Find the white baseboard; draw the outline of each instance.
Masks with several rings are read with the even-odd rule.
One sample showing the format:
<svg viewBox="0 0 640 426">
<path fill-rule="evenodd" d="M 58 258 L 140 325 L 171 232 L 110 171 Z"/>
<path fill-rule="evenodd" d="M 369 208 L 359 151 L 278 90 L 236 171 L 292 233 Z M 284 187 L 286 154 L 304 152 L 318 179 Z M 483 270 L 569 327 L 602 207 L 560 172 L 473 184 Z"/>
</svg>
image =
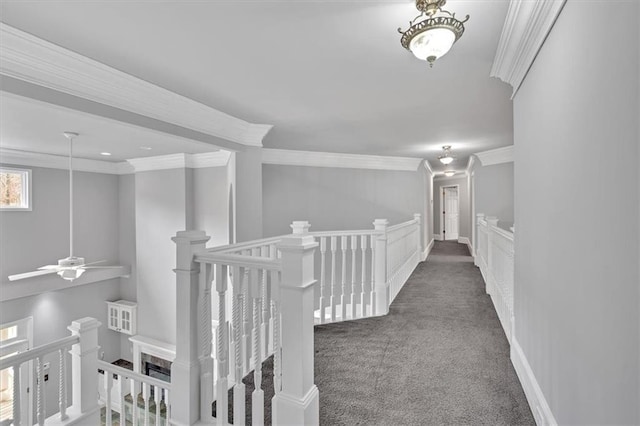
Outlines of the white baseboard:
<svg viewBox="0 0 640 426">
<path fill-rule="evenodd" d="M 428 256 L 433 248 L 435 241 L 436 240 L 432 238 L 431 240 L 422 254 L 422 261 L 426 260 Z"/>
<path fill-rule="evenodd" d="M 557 423 L 529 364 L 515 336 L 513 335 L 511 345 L 511 360 L 524 391 L 535 420 L 538 426 L 557 426 Z"/>
<path fill-rule="evenodd" d="M 473 257 L 473 246 L 472 246 L 470 241 L 469 238 L 465 237 L 459 237 L 458 239 L 458 243 L 465 244 L 468 246 L 470 253 Z"/>
<path fill-rule="evenodd" d="M 434 234 L 433 239 L 437 241 L 442 241 L 442 238 L 440 234 Z"/>
</svg>

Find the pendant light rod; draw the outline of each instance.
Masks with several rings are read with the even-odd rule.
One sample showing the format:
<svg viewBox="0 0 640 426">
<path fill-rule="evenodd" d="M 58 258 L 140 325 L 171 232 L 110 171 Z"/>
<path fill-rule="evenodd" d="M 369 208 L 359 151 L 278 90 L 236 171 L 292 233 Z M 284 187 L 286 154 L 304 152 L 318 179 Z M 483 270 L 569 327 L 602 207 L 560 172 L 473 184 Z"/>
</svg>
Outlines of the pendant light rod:
<svg viewBox="0 0 640 426">
<path fill-rule="evenodd" d="M 73 139 L 80 134 L 73 132 L 63 132 L 64 136 L 69 140 L 69 213 L 69 227 L 70 231 L 69 250 L 70 253 L 68 257 L 73 258 Z"/>
</svg>

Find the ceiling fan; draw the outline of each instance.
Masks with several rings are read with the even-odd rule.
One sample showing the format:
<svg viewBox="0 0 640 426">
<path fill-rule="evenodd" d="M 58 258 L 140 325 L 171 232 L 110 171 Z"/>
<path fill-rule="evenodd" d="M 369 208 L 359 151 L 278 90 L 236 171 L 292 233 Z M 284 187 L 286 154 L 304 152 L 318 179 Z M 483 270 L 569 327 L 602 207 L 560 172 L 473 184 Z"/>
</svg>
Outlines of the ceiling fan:
<svg viewBox="0 0 640 426">
<path fill-rule="evenodd" d="M 56 273 L 65 280 L 72 281 L 78 278 L 88 269 L 113 269 L 120 268 L 120 266 L 93 266 L 105 262 L 104 260 L 90 263 L 85 263 L 85 258 L 74 256 L 73 251 L 73 139 L 79 135 L 74 132 L 64 132 L 63 134 L 69 141 L 69 201 L 70 213 L 69 218 L 70 240 L 70 253 L 68 258 L 58 260 L 58 265 L 48 265 L 40 267 L 35 271 L 7 276 L 10 281 L 14 281 L 49 274 Z"/>
</svg>

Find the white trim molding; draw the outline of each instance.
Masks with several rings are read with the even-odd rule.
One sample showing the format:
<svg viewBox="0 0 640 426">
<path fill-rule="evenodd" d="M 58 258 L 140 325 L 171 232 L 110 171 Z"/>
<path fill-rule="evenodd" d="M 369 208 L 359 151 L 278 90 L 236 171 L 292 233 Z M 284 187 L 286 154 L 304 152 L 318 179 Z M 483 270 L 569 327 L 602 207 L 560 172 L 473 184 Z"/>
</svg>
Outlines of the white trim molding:
<svg viewBox="0 0 640 426">
<path fill-rule="evenodd" d="M 476 156 L 474 155 L 470 155 L 469 158 L 467 166 L 465 170 L 465 174 L 469 177 L 472 173 L 473 165 L 474 165 Z"/>
<path fill-rule="evenodd" d="M 322 152 L 304 151 L 277 149 L 263 149 L 262 154 L 262 163 L 265 164 L 298 166 L 319 167 L 347 168 L 387 170 L 404 171 L 417 171 L 423 159 L 419 158 L 384 156 L 364 155 Z"/>
<path fill-rule="evenodd" d="M 428 257 L 433 248 L 435 243 L 435 239 L 433 237 L 423 252 L 421 261 L 425 261 Z"/>
<path fill-rule="evenodd" d="M 271 125 L 253 124 L 227 114 L 203 104 L 123 72 L 0 22 L 0 74 L 137 114 L 248 146 L 262 146 L 262 140 L 272 127 Z"/>
<path fill-rule="evenodd" d="M 438 241 L 442 241 L 442 239 L 441 234 L 434 234 L 433 239 L 433 240 Z"/>
<path fill-rule="evenodd" d="M 434 173 L 433 169 L 428 161 L 428 160 L 425 159 L 424 162 L 424 166 L 427 171 L 428 171 L 431 176 L 434 176 L 435 172 Z"/>
<path fill-rule="evenodd" d="M 521 383 L 533 415 L 537 425 L 544 426 L 557 426 L 558 424 L 544 395 L 525 355 L 514 334 L 511 343 L 511 360 L 518 377 Z"/>
<path fill-rule="evenodd" d="M 222 150 L 213 152 L 196 154 L 184 154 L 184 153 L 132 159 L 121 162 L 112 162 L 79 158 L 74 158 L 73 163 L 74 171 L 121 175 L 144 171 L 173 169 L 178 168 L 193 168 L 222 167 L 227 165 L 231 156 L 231 152 Z M 67 156 L 63 156 L 0 148 L 0 164 L 40 167 L 67 170 L 69 165 Z"/>
<path fill-rule="evenodd" d="M 491 150 L 478 153 L 475 153 L 475 156 L 477 156 L 482 166 L 487 166 L 511 162 L 515 161 L 514 160 L 514 148 L 513 144 L 508 146 L 499 148 Z"/>
<path fill-rule="evenodd" d="M 490 75 L 498 78 L 513 87 L 512 100 L 516 94 L 535 58 L 552 28 L 564 5 L 567 0 L 511 0 Z"/>
<path fill-rule="evenodd" d="M 472 255 L 473 258 L 473 247 L 469 238 L 465 237 L 459 237 L 458 239 L 458 243 L 467 245 L 471 255 Z"/>
</svg>

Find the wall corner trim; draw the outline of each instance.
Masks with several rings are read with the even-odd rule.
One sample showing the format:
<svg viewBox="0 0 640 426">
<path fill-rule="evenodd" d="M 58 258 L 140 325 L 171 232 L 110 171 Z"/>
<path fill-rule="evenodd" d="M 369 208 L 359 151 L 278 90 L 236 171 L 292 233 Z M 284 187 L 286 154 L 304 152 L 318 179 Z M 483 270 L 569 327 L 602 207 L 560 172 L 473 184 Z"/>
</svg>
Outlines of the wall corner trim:
<svg viewBox="0 0 640 426">
<path fill-rule="evenodd" d="M 271 125 L 250 123 L 136 77 L 17 29 L 4 23 L 0 23 L 0 74 L 75 96 L 141 115 L 248 146 L 262 146 L 262 140 L 271 129 Z"/>
<path fill-rule="evenodd" d="M 475 162 L 475 155 L 470 155 L 467 166 L 465 170 L 465 174 L 469 176 L 472 172 L 473 166 Z"/>
<path fill-rule="evenodd" d="M 424 166 L 427 171 L 428 171 L 431 176 L 434 176 L 435 173 L 434 173 L 433 169 L 428 161 L 428 160 L 425 159 L 424 162 Z"/>
<path fill-rule="evenodd" d="M 511 162 L 515 161 L 514 160 L 514 145 L 504 147 L 491 150 L 473 154 L 477 156 L 482 166 L 487 166 Z"/>
<path fill-rule="evenodd" d="M 512 99 L 516 94 L 529 69 L 552 28 L 564 5 L 567 0 L 511 0 L 490 75 L 491 77 L 495 77 L 512 86 L 513 90 Z"/>
<path fill-rule="evenodd" d="M 290 150 L 280 149 L 262 149 L 262 163 L 265 164 L 298 166 L 319 167 L 344 168 L 369 169 L 403 171 L 417 171 L 423 159 L 419 158 L 386 156 L 365 155 L 322 152 Z"/>
<path fill-rule="evenodd" d="M 538 425 L 557 426 L 558 424 L 532 370 L 530 365 L 514 334 L 511 344 L 511 360 L 515 370 L 524 390 L 528 402 L 535 420 Z"/>
</svg>

